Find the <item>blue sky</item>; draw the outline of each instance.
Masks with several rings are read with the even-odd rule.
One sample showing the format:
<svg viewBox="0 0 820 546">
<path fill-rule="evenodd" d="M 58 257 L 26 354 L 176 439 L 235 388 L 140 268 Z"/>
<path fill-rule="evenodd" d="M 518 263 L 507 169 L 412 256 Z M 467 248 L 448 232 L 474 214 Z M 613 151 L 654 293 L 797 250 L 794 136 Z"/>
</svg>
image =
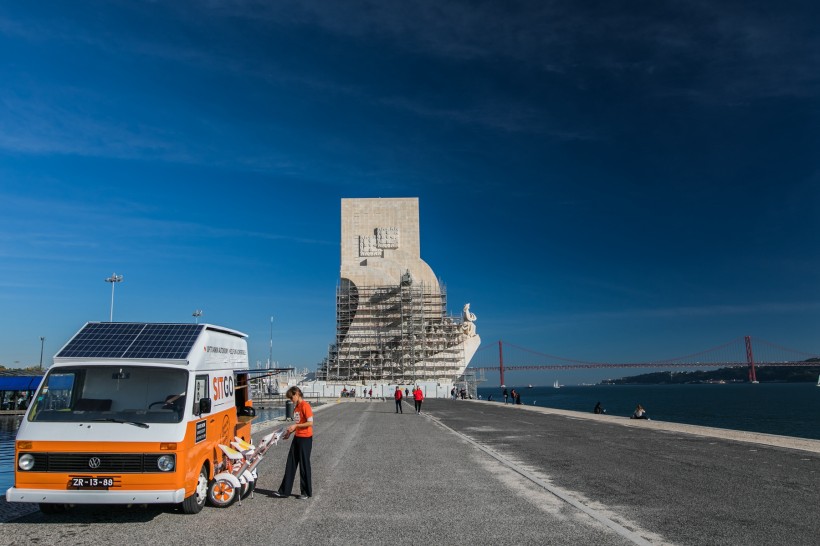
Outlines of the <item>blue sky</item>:
<svg viewBox="0 0 820 546">
<path fill-rule="evenodd" d="M 87 320 L 108 320 L 111 272 L 125 275 L 116 289 L 114 320 L 186 322 L 200 308 L 205 320 L 247 332 L 252 360 L 267 360 L 271 314 L 276 362 L 314 368 L 335 336 L 334 296 L 339 270 L 340 199 L 344 197 L 420 197 L 422 256 L 447 285 L 453 313 L 470 301 L 485 345 L 501 339 L 538 351 L 588 361 L 651 361 L 693 353 L 747 334 L 810 353 L 819 352 L 820 190 L 820 34 L 815 30 L 820 10 L 811 2 L 603 2 L 343 2 L 214 0 L 201 2 L 0 2 L 0 363 L 13 366 L 38 362 L 41 336 L 46 336 L 46 361 Z M 621 374 L 589 372 L 585 379 Z"/>
</svg>

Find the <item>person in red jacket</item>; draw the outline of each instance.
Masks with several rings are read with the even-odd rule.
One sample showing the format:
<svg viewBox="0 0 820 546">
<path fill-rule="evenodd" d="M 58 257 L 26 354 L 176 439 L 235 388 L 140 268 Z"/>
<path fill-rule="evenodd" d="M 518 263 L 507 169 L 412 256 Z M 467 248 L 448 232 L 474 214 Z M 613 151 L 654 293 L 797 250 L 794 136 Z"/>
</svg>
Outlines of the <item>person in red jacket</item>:
<svg viewBox="0 0 820 546">
<path fill-rule="evenodd" d="M 402 413 L 403 415 L 402 402 L 403 394 L 399 386 L 397 386 L 394 394 L 396 406 L 396 413 Z"/>
<path fill-rule="evenodd" d="M 421 413 L 421 408 L 424 397 L 423 393 L 420 387 L 417 386 L 413 392 L 415 404 L 416 413 L 419 414 Z"/>
</svg>

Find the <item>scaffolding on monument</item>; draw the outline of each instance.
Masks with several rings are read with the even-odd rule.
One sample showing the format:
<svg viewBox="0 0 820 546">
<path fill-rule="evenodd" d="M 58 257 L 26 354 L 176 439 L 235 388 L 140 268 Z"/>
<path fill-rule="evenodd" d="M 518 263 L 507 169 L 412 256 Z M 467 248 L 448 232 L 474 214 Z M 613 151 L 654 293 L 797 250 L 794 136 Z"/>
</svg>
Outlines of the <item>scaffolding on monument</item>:
<svg viewBox="0 0 820 546">
<path fill-rule="evenodd" d="M 486 380 L 483 368 L 479 370 L 468 368 L 457 379 L 454 384 L 457 397 L 459 394 L 461 388 L 465 389 L 467 397 L 471 399 L 478 399 L 478 390 L 479 384 L 486 381 Z"/>
<path fill-rule="evenodd" d="M 336 297 L 337 323 L 335 343 L 330 345 L 328 355 L 317 370 L 317 379 L 333 382 L 360 383 L 385 382 L 399 384 L 411 384 L 417 381 L 435 381 L 451 383 L 457 379 L 465 365 L 460 320 L 446 314 L 446 289 L 443 285 L 432 287 L 419 283 L 414 284 L 410 275 L 405 273 L 399 284 L 383 286 L 357 286 L 345 279 L 337 286 Z"/>
</svg>

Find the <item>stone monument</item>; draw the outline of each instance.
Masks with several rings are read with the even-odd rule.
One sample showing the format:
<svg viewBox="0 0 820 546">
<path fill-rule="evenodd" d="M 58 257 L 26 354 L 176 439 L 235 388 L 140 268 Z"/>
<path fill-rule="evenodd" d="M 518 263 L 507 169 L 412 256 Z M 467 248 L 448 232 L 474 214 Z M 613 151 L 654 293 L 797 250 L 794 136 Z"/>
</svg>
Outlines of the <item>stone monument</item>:
<svg viewBox="0 0 820 546">
<path fill-rule="evenodd" d="M 327 382 L 409 384 L 417 384 L 422 381 L 433 382 L 438 386 L 455 382 L 464 371 L 481 342 L 475 328 L 476 317 L 467 303 L 460 318 L 447 316 L 446 289 L 441 285 L 430 266 L 420 258 L 419 205 L 417 198 L 391 198 L 386 199 L 343 199 L 341 219 L 341 266 L 336 305 L 337 323 L 336 340 L 330 347 L 328 356 L 317 371 L 317 379 Z"/>
</svg>

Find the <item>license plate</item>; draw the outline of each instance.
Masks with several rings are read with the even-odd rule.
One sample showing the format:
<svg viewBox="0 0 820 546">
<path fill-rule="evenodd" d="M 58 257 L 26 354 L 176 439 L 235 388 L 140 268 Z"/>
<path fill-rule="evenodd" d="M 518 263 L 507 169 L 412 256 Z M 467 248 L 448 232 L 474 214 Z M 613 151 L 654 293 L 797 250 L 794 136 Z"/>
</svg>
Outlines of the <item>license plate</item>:
<svg viewBox="0 0 820 546">
<path fill-rule="evenodd" d="M 67 487 L 69 489 L 100 490 L 106 490 L 114 485 L 114 477 L 109 477 L 79 476 L 70 478 Z"/>
</svg>

